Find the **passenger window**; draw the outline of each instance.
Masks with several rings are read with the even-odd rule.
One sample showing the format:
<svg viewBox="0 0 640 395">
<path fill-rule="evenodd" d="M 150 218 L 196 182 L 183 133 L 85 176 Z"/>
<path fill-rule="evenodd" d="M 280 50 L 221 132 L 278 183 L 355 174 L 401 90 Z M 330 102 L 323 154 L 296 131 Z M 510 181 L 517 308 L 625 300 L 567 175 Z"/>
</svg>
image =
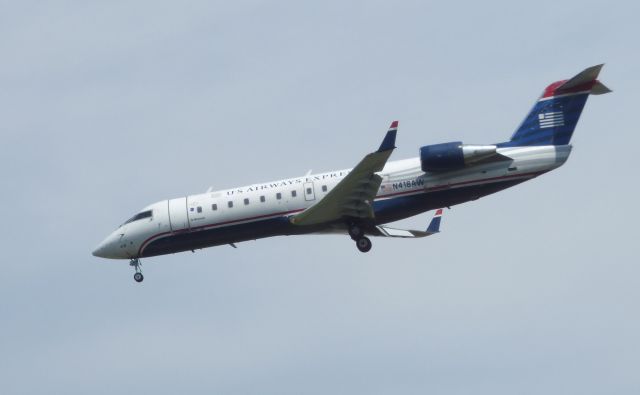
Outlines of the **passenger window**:
<svg viewBox="0 0 640 395">
<path fill-rule="evenodd" d="M 322 186 L 322 191 L 325 192 L 327 192 L 327 186 L 325 185 Z"/>
<path fill-rule="evenodd" d="M 217 204 L 212 204 L 211 209 L 212 207 L 212 211 L 216 211 L 217 209 Z"/>
<path fill-rule="evenodd" d="M 306 191 L 307 195 L 311 195 L 312 194 L 312 190 L 311 188 L 307 188 Z"/>
<path fill-rule="evenodd" d="M 197 212 L 200 213 L 202 213 L 202 207 L 200 206 L 197 207 Z"/>
<path fill-rule="evenodd" d="M 249 199 L 247 198 L 244 199 L 244 204 L 247 205 L 249 204 Z"/>
<path fill-rule="evenodd" d="M 276 199 L 280 200 L 282 196 L 281 193 L 277 193 L 276 195 Z"/>
<path fill-rule="evenodd" d="M 266 199 L 264 195 L 262 195 L 261 197 L 260 195 L 260 200 L 261 202 L 265 202 Z"/>
<path fill-rule="evenodd" d="M 296 197 L 297 195 L 297 193 L 294 189 L 292 192 L 291 190 L 291 195 L 292 197 Z"/>
<path fill-rule="evenodd" d="M 233 207 L 233 201 L 228 201 L 228 207 L 231 208 Z"/>
</svg>

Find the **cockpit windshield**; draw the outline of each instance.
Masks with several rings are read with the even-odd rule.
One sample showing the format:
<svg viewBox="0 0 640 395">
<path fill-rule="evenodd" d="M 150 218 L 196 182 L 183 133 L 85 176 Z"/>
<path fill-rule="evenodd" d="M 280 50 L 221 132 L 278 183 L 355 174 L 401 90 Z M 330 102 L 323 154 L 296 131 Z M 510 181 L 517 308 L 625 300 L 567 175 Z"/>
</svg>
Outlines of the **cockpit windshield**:
<svg viewBox="0 0 640 395">
<path fill-rule="evenodd" d="M 149 211 L 144 211 L 139 213 L 135 215 L 124 223 L 123 225 L 126 224 L 136 221 L 140 220 L 141 219 L 148 218 L 152 217 L 152 210 L 147 210 Z"/>
</svg>

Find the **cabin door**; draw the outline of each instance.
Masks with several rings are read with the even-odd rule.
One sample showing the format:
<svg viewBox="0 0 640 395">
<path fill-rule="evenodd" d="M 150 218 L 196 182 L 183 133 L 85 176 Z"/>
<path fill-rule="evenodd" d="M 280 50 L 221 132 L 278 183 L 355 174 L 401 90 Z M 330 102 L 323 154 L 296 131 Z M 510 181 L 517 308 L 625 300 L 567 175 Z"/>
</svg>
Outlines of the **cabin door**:
<svg viewBox="0 0 640 395">
<path fill-rule="evenodd" d="M 187 208 L 187 202 L 186 197 L 181 197 L 183 198 L 178 198 L 169 200 L 169 214 L 171 230 L 173 232 L 177 232 L 187 230 L 189 229 L 189 222 Z"/>
</svg>

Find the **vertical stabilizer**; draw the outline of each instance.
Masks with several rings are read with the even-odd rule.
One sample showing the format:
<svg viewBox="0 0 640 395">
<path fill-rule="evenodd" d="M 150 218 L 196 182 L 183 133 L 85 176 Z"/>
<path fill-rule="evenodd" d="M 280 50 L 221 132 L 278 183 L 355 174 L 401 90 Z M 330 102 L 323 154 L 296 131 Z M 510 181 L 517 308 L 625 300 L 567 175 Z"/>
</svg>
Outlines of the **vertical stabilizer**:
<svg viewBox="0 0 640 395">
<path fill-rule="evenodd" d="M 501 146 L 568 145 L 589 94 L 602 94 L 612 92 L 596 79 L 604 65 L 600 64 L 586 69 L 569 80 L 558 81 L 549 85 L 535 104 L 533 108 L 513 135 L 510 141 L 498 145 Z"/>
</svg>

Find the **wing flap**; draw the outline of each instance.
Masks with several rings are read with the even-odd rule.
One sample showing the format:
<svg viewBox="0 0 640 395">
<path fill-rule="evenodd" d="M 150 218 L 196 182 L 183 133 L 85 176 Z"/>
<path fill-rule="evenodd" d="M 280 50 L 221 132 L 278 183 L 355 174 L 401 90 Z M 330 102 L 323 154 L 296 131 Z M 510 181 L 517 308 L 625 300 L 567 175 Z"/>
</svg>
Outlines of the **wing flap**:
<svg viewBox="0 0 640 395">
<path fill-rule="evenodd" d="M 390 237 L 405 238 L 420 238 L 432 235 L 440 232 L 439 228 L 441 222 L 441 218 L 443 211 L 442 209 L 438 209 L 435 214 L 426 230 L 427 231 L 398 229 L 380 225 L 376 226 L 376 228 L 380 234 L 378 236 Z"/>
</svg>

